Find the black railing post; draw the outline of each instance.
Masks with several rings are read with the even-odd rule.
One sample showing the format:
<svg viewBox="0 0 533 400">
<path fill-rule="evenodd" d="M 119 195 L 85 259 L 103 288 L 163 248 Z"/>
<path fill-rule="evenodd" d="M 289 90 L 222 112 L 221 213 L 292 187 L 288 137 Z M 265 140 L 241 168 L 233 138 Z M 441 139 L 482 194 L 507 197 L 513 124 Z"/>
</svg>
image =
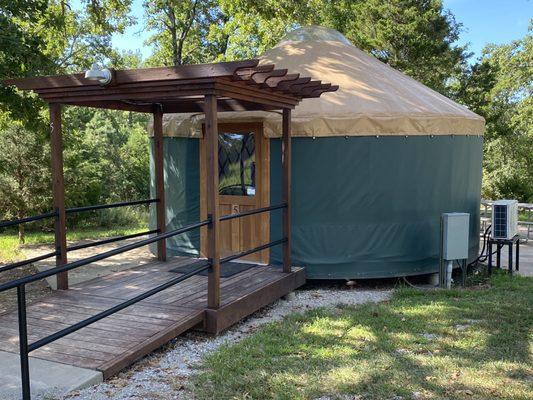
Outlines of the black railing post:
<svg viewBox="0 0 533 400">
<path fill-rule="evenodd" d="M 20 362 L 21 372 L 22 394 L 24 400 L 28 400 L 31 398 L 30 391 L 29 361 L 28 350 L 28 342 L 27 325 L 26 310 L 25 285 L 21 285 L 17 287 L 18 314 L 19 332 L 19 340 Z"/>
</svg>

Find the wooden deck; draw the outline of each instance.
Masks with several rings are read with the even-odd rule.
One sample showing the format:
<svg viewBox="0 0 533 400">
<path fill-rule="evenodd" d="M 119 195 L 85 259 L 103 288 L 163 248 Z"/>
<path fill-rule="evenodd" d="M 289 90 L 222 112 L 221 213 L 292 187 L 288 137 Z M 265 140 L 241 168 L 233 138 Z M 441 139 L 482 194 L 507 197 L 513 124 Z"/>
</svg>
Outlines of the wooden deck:
<svg viewBox="0 0 533 400">
<path fill-rule="evenodd" d="M 228 278 L 221 278 L 221 307 L 217 310 L 207 310 L 207 277 L 197 275 L 115 314 L 30 353 L 33 357 L 101 371 L 106 379 L 192 327 L 213 333 L 217 333 L 305 283 L 305 270 L 293 267 L 293 272 L 286 274 L 279 268 L 259 265 Z M 175 258 L 165 262 L 155 262 L 72 286 L 70 290 L 54 292 L 51 296 L 28 307 L 28 330 L 30 343 L 109 308 L 178 276 L 172 269 L 191 262 L 188 258 Z M 0 350 L 18 353 L 18 337 L 17 314 L 12 312 L 0 316 Z"/>
</svg>

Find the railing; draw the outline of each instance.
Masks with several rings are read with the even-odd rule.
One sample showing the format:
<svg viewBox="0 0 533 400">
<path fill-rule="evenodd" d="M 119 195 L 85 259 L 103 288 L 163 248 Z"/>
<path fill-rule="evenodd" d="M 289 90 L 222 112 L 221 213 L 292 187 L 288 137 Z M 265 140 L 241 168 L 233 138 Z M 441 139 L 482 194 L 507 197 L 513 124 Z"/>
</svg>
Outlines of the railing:
<svg viewBox="0 0 533 400">
<path fill-rule="evenodd" d="M 212 260 L 207 260 L 193 271 L 179 276 L 167 282 L 157 286 L 137 296 L 70 326 L 40 339 L 32 343 L 28 343 L 26 296 L 25 285 L 64 272 L 68 271 L 141 247 L 212 224 L 212 219 L 208 219 L 177 229 L 164 233 L 159 233 L 155 236 L 89 257 L 28 276 L 11 281 L 0 285 L 0 292 L 17 288 L 19 343 L 22 389 L 23 400 L 30 399 L 29 353 L 124 309 L 175 285 L 199 273 L 209 269 L 212 265 Z M 287 242 L 286 237 L 219 260 L 221 264 Z M 223 216 L 218 219 L 223 221 L 276 210 L 286 208 L 288 204 L 284 203 L 278 205 L 251 210 L 236 214 Z M 70 212 L 88 211 L 94 209 L 107 208 L 103 206 L 81 207 Z M 113 239 L 106 239 L 107 243 Z M 105 241 L 99 241 L 100 245 Z"/>
<path fill-rule="evenodd" d="M 97 210 L 114 208 L 127 206 L 147 204 L 156 203 L 160 200 L 158 199 L 149 199 L 145 200 L 140 200 L 124 202 L 120 202 L 108 204 L 88 206 L 73 208 L 69 208 L 65 210 L 66 214 L 70 214 L 75 213 L 91 211 Z"/>
<path fill-rule="evenodd" d="M 57 212 L 48 212 L 50 213 L 46 213 L 34 216 L 18 219 L 7 221 L 0 221 L 0 228 L 3 228 L 18 225 L 24 223 L 32 222 L 48 218 L 56 217 L 58 215 Z"/>
<path fill-rule="evenodd" d="M 129 206 L 156 203 L 159 199 L 149 199 L 145 200 L 140 200 L 99 205 L 70 208 L 65 210 L 66 214 L 71 214 L 96 210 L 106 209 Z M 132 238 L 158 233 L 158 230 L 150 230 L 133 234 L 120 236 L 93 242 L 68 246 L 65 251 L 73 251 Z M 0 273 L 56 256 L 61 253 L 57 250 L 56 251 L 13 263 L 0 267 Z M 34 216 L 13 220 L 0 222 L 0 228 L 8 227 L 58 216 L 58 212 L 50 212 Z"/>
<path fill-rule="evenodd" d="M 7 221 L 0 221 L 0 228 L 4 228 L 45 219 L 57 217 L 58 213 L 56 212 L 50 212 L 38 215 L 24 218 Z M 39 261 L 55 256 L 59 254 L 58 250 L 48 253 L 29 259 L 13 263 L 0 267 L 0 273 Z"/>
</svg>

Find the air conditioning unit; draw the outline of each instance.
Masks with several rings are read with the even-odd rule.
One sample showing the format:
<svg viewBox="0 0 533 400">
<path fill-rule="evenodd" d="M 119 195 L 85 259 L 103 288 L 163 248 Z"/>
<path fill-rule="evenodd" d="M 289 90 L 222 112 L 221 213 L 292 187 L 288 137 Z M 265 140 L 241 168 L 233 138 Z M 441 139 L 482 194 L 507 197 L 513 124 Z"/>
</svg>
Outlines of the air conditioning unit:
<svg viewBox="0 0 533 400">
<path fill-rule="evenodd" d="M 492 208 L 492 230 L 491 237 L 494 239 L 511 239 L 518 234 L 518 200 L 498 200 L 493 203 Z"/>
</svg>

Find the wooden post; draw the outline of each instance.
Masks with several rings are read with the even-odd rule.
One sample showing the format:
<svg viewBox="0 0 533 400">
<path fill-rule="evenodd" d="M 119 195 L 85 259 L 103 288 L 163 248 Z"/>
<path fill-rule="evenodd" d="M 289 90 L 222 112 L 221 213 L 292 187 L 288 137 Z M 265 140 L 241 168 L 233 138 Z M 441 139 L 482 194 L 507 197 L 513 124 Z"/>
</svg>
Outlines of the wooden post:
<svg viewBox="0 0 533 400">
<path fill-rule="evenodd" d="M 157 229 L 159 230 L 159 234 L 165 233 L 166 229 L 165 195 L 164 178 L 164 159 L 163 136 L 163 129 L 162 125 L 163 121 L 163 112 L 159 106 L 155 106 L 153 114 L 154 142 L 154 163 L 155 175 L 156 197 L 158 201 L 156 204 L 156 215 Z M 161 240 L 157 242 L 157 256 L 159 261 L 166 261 L 166 240 Z"/>
<path fill-rule="evenodd" d="M 66 235 L 65 191 L 64 185 L 63 164 L 63 145 L 61 115 L 61 104 L 57 103 L 50 103 L 49 107 L 51 136 L 50 135 L 51 151 L 51 160 L 53 203 L 54 209 L 57 213 L 55 221 L 55 248 L 58 253 L 56 257 L 56 266 L 61 266 L 67 264 Z M 57 289 L 64 290 L 68 289 L 68 272 L 63 272 L 56 275 L 57 285 Z"/>
<path fill-rule="evenodd" d="M 291 109 L 283 109 L 282 132 L 282 201 L 287 204 L 287 207 L 283 209 L 282 221 L 283 235 L 287 240 L 283 245 L 283 271 L 287 273 L 291 272 L 291 187 Z"/>
<path fill-rule="evenodd" d="M 219 308 L 220 304 L 220 250 L 219 233 L 220 229 L 219 224 L 219 181 L 218 158 L 218 137 L 217 114 L 217 99 L 215 95 L 206 95 L 204 111 L 205 113 L 205 136 L 204 141 L 205 145 L 206 167 L 206 183 L 207 213 L 213 222 L 208 226 L 207 237 L 207 257 L 212 262 L 212 267 L 209 271 L 208 278 L 208 308 L 215 309 Z"/>
</svg>

